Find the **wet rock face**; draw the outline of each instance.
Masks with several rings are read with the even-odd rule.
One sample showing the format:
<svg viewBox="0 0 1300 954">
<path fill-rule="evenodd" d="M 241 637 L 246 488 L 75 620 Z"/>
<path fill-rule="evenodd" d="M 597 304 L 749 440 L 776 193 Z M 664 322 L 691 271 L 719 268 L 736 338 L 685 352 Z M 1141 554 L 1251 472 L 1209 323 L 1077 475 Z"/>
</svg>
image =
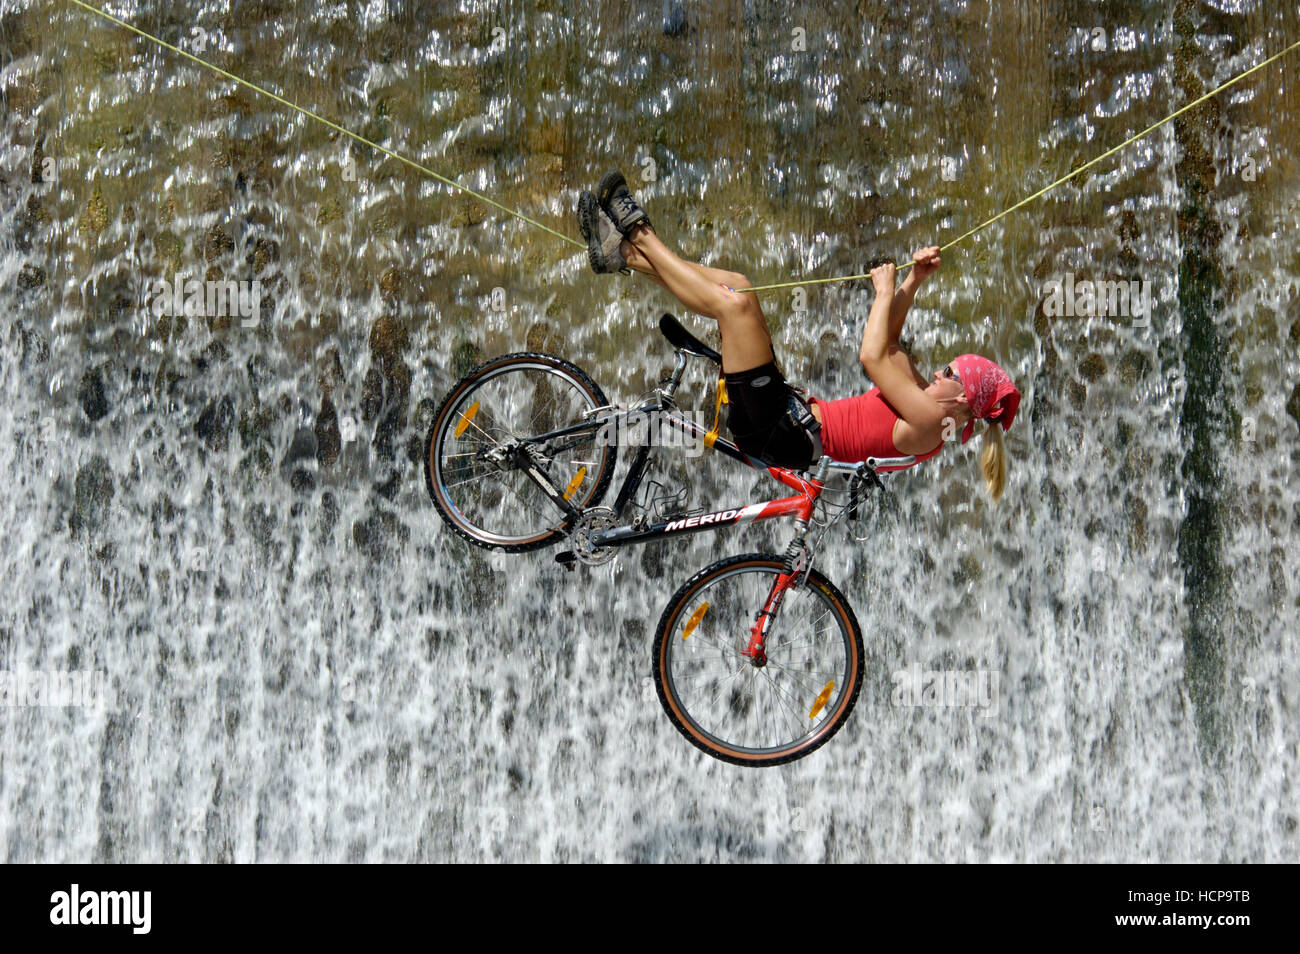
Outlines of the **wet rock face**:
<svg viewBox="0 0 1300 954">
<path fill-rule="evenodd" d="M 80 468 L 75 479 L 74 492 L 74 510 L 70 520 L 70 528 L 74 535 L 91 535 L 101 527 L 115 494 L 115 483 L 110 464 L 103 455 L 95 455 Z"/>
<path fill-rule="evenodd" d="M 281 470 L 295 492 L 305 493 L 315 488 L 316 459 L 318 452 L 318 441 L 316 431 L 313 427 L 304 426 L 297 429 L 281 464 Z"/>
<path fill-rule="evenodd" d="M 290 466 L 314 458 L 317 452 L 317 440 L 314 429 L 307 427 L 301 427 L 296 431 L 284 458 L 283 465 Z"/>
<path fill-rule="evenodd" d="M 398 439 L 406 424 L 412 380 L 412 370 L 401 358 L 410 345 L 409 335 L 404 325 L 395 317 L 383 316 L 372 327 L 369 340 L 372 362 L 363 380 L 361 406 L 362 418 L 374 427 L 375 438 L 373 448 L 380 458 L 391 460 L 395 456 Z"/>
<path fill-rule="evenodd" d="M 203 350 L 194 360 L 194 367 L 196 372 L 203 373 L 220 368 L 230 357 L 229 349 L 219 340 L 214 340 L 206 346 Z"/>
<path fill-rule="evenodd" d="M 320 467 L 330 467 L 337 461 L 341 450 L 341 440 L 336 409 L 330 397 L 327 393 L 322 399 L 321 409 L 315 420 L 316 457 Z"/>
<path fill-rule="evenodd" d="M 46 269 L 26 263 L 19 272 L 17 283 L 18 288 L 24 290 L 31 290 L 41 287 L 46 283 L 48 276 Z"/>
<path fill-rule="evenodd" d="M 685 3 L 680 0 L 664 0 L 663 7 L 663 23 L 662 28 L 664 35 L 672 37 L 680 37 L 686 33 L 689 25 Z"/>
<path fill-rule="evenodd" d="M 366 517 L 355 522 L 352 529 L 353 542 L 357 549 L 372 559 L 378 560 L 384 557 L 390 545 L 408 543 L 410 538 L 410 529 L 391 512 L 375 508 Z"/>
<path fill-rule="evenodd" d="M 227 396 L 209 402 L 202 411 L 195 425 L 195 431 L 212 451 L 221 451 L 227 448 L 230 434 L 235 420 L 233 403 Z"/>
</svg>

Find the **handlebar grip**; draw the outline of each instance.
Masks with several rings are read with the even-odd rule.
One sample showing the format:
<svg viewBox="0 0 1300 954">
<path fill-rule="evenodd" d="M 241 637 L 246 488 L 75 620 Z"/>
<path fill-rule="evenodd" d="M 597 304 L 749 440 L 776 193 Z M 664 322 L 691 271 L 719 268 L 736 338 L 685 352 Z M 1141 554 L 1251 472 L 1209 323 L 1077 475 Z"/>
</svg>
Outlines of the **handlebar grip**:
<svg viewBox="0 0 1300 954">
<path fill-rule="evenodd" d="M 909 466 L 917 461 L 914 455 L 908 455 L 908 456 L 885 458 L 870 457 L 864 462 L 870 469 L 875 470 L 881 467 Z"/>
</svg>

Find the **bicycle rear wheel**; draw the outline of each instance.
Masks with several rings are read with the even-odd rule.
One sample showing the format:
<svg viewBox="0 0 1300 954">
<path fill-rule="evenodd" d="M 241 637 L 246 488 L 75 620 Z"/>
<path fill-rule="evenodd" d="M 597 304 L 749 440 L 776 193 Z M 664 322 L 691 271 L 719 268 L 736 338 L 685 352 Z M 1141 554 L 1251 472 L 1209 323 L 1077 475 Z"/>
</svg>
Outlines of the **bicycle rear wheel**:
<svg viewBox="0 0 1300 954">
<path fill-rule="evenodd" d="M 723 559 L 696 574 L 674 594 L 659 623 L 653 654 L 654 677 L 661 703 L 675 726 L 692 744 L 722 761 L 764 767 L 801 759 L 825 743 L 842 727 L 856 703 L 863 676 L 863 646 L 857 621 L 842 594 L 815 568 L 797 589 L 789 589 L 765 640 L 766 662 L 759 666 L 741 653 L 750 640 L 750 632 L 784 563 L 772 554 L 750 554 Z"/>
<path fill-rule="evenodd" d="M 426 483 L 436 509 L 455 532 L 468 541 L 487 548 L 521 552 L 544 547 L 563 535 L 571 520 L 523 470 L 517 458 L 503 453 L 511 447 L 523 448 L 522 459 L 549 479 L 579 511 L 598 502 L 612 479 L 618 449 L 612 441 L 598 442 L 599 425 L 588 423 L 587 412 L 609 404 L 601 389 L 579 367 L 552 355 L 528 352 L 505 355 L 480 365 L 456 383 L 437 410 L 426 441 L 425 462 Z"/>
</svg>

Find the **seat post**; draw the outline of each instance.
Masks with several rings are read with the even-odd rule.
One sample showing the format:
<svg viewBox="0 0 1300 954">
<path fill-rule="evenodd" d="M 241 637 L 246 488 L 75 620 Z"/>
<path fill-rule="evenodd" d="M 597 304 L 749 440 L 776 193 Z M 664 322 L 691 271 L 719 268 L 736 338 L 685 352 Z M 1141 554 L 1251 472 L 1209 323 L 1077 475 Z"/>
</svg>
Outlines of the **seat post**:
<svg viewBox="0 0 1300 954">
<path fill-rule="evenodd" d="M 686 354 L 680 350 L 675 350 L 676 364 L 672 373 L 662 388 L 666 396 L 671 397 L 674 395 L 676 390 L 680 385 L 687 362 Z"/>
</svg>

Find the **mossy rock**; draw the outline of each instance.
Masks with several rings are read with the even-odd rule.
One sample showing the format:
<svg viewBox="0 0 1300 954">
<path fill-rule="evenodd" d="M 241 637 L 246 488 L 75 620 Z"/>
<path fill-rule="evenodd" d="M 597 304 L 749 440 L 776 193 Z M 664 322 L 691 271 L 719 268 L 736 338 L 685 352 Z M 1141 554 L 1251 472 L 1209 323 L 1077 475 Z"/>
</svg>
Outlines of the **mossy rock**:
<svg viewBox="0 0 1300 954">
<path fill-rule="evenodd" d="M 1099 354 L 1091 353 L 1079 364 L 1079 372 L 1088 383 L 1094 383 L 1106 374 L 1107 368 L 1104 358 Z"/>
<path fill-rule="evenodd" d="M 195 426 L 195 432 L 207 445 L 212 451 L 223 451 L 227 447 L 230 433 L 234 426 L 235 416 L 233 403 L 227 396 L 210 401 L 201 412 Z"/>
<path fill-rule="evenodd" d="M 279 245 L 275 241 L 264 238 L 258 238 L 254 245 L 252 260 L 253 274 L 258 275 L 269 265 L 279 261 Z"/>
<path fill-rule="evenodd" d="M 96 236 L 106 228 L 109 222 L 109 210 L 100 187 L 97 183 L 78 222 L 78 231 Z"/>
<path fill-rule="evenodd" d="M 320 209 L 317 214 L 316 223 L 319 226 L 323 226 L 340 219 L 343 214 L 343 206 L 335 199 L 331 197 L 323 201 Z"/>
<path fill-rule="evenodd" d="M 1138 351 L 1132 351 L 1124 354 L 1118 365 L 1118 375 L 1120 380 L 1126 387 L 1135 388 L 1142 379 L 1149 371 L 1150 363 L 1146 355 Z"/>
<path fill-rule="evenodd" d="M 21 80 L 14 80 L 4 90 L 6 109 L 14 114 L 31 115 L 44 99 L 44 95 L 32 78 L 25 78 Z"/>
<path fill-rule="evenodd" d="M 27 263 L 21 268 L 16 280 L 18 287 L 23 290 L 30 290 L 43 286 L 49 278 L 44 268 Z"/>
<path fill-rule="evenodd" d="M 327 396 L 343 384 L 344 375 L 340 356 L 337 347 L 330 347 L 317 359 L 318 379 L 319 385 Z"/>
<path fill-rule="evenodd" d="M 481 350 L 477 344 L 471 341 L 465 340 L 458 343 L 453 350 L 452 359 L 452 373 L 458 379 L 466 374 L 473 368 L 482 363 L 483 359 Z"/>
<path fill-rule="evenodd" d="M 242 447 L 251 448 L 259 444 L 269 447 L 273 442 L 272 430 L 275 420 L 271 412 L 265 408 L 260 408 L 255 410 L 247 411 L 240 415 L 238 429 Z"/>
<path fill-rule="evenodd" d="M 207 231 L 204 236 L 200 251 L 203 261 L 208 262 L 230 253 L 234 247 L 234 241 L 228 232 L 223 227 L 214 224 Z"/>
<path fill-rule="evenodd" d="M 366 519 L 356 521 L 353 526 L 353 542 L 356 547 L 376 559 L 381 558 L 392 543 L 403 544 L 409 541 L 410 531 L 392 512 L 375 510 Z"/>
<path fill-rule="evenodd" d="M 564 352 L 564 344 L 561 338 L 547 322 L 534 322 L 527 330 L 525 338 L 525 348 L 529 351 L 539 351 L 561 356 Z"/>
<path fill-rule="evenodd" d="M 246 491 L 251 492 L 257 484 L 261 483 L 270 475 L 273 468 L 273 460 L 270 448 L 264 444 L 259 444 L 242 457 L 237 468 L 237 473 L 241 483 Z"/>
<path fill-rule="evenodd" d="M 396 266 L 392 266 L 384 271 L 380 278 L 379 285 L 381 293 L 387 302 L 392 303 L 400 300 L 407 285 L 407 279 L 405 270 Z"/>
<path fill-rule="evenodd" d="M 385 365 L 394 365 L 399 361 L 401 356 L 410 347 L 410 337 L 404 323 L 392 315 L 384 315 L 377 319 L 371 329 L 369 337 L 369 346 L 372 352 L 382 360 Z"/>
<path fill-rule="evenodd" d="M 342 441 L 335 406 L 327 393 L 322 399 L 322 404 L 314 425 L 316 442 L 316 455 L 318 463 L 321 467 L 329 467 L 336 463 L 342 448 Z"/>
</svg>

